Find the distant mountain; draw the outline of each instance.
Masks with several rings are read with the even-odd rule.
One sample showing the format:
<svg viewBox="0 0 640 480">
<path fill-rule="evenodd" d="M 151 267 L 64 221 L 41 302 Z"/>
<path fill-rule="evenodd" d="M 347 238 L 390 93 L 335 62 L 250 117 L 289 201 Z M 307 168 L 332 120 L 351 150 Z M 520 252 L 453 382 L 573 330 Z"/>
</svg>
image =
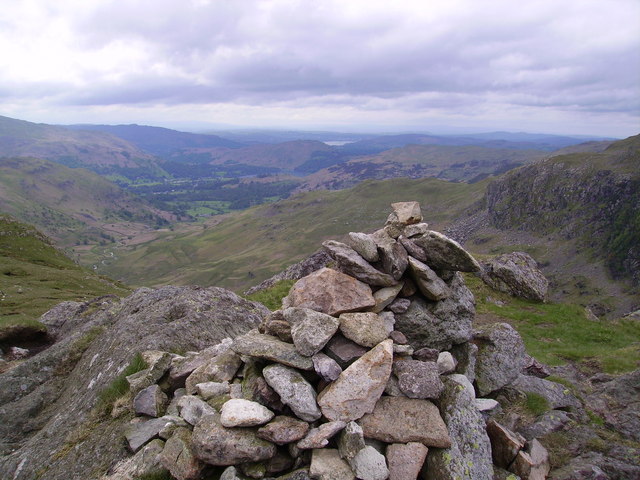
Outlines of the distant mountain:
<svg viewBox="0 0 640 480">
<path fill-rule="evenodd" d="M 207 133 L 215 134 L 221 137 L 241 143 L 249 144 L 280 143 L 299 140 L 313 140 L 323 142 L 354 142 L 379 136 L 378 134 L 369 134 L 349 132 L 315 131 L 263 130 L 254 130 L 246 129 L 244 130 L 213 130 Z"/>
<path fill-rule="evenodd" d="M 163 225 L 175 219 L 172 215 L 154 208 L 100 176 L 85 169 L 72 169 L 48 160 L 31 158 L 0 158 L 0 212 L 8 213 L 23 221 L 34 225 L 66 247 L 83 243 L 92 244 L 118 239 L 127 235 L 124 224 L 137 224 L 137 229 Z"/>
<path fill-rule="evenodd" d="M 222 147 L 229 148 L 239 148 L 246 145 L 244 143 L 230 140 L 211 134 L 198 134 L 183 132 L 165 128 L 132 124 L 133 125 L 102 125 L 80 124 L 64 126 L 65 128 L 84 131 L 98 131 L 108 133 L 130 142 L 146 152 L 167 159 L 178 152 L 185 149 Z"/>
<path fill-rule="evenodd" d="M 101 174 L 116 174 L 131 178 L 147 177 L 156 178 L 168 175 L 160 167 L 156 158 L 121 138 L 102 132 L 76 131 L 57 126 L 33 123 L 0 116 L 0 157 L 32 157 L 46 159 L 72 168 L 83 167 Z"/>
</svg>

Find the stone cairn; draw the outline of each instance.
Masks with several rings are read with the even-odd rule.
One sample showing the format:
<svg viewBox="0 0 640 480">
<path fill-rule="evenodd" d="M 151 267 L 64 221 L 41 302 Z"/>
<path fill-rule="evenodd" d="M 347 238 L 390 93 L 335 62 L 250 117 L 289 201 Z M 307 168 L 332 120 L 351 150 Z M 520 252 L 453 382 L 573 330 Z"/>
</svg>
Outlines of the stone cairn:
<svg viewBox="0 0 640 480">
<path fill-rule="evenodd" d="M 257 329 L 199 352 L 182 356 L 153 350 L 143 353 L 150 367 L 128 378 L 134 398 L 133 407 L 137 417 L 126 430 L 128 445 L 137 457 L 153 458 L 179 480 L 218 478 L 225 480 L 253 478 L 344 480 L 475 479 L 512 478 L 544 479 L 549 469 L 547 451 L 534 439 L 529 441 L 487 417 L 501 408 L 495 399 L 482 398 L 518 380 L 528 363 L 521 338 L 508 324 L 496 324 L 473 332 L 474 300 L 459 272 L 479 272 L 479 263 L 456 242 L 427 227 L 417 202 L 392 203 L 393 210 L 384 227 L 372 234 L 349 233 L 349 245 L 329 240 L 322 245 L 335 262 L 297 281 L 283 302 L 282 309 L 271 313 Z"/>
</svg>

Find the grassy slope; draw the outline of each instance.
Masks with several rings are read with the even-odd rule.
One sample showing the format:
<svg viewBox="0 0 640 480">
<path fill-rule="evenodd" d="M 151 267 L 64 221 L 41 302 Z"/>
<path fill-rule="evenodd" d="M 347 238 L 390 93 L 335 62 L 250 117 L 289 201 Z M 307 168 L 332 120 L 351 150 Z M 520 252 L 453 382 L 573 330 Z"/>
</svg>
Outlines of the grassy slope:
<svg viewBox="0 0 640 480">
<path fill-rule="evenodd" d="M 51 245 L 50 240 L 34 228 L 6 215 L 0 215 L 0 333 L 11 325 L 33 324 L 34 320 L 54 305 L 65 300 L 85 300 L 108 294 L 122 295 L 129 292 L 127 287 L 97 275 L 79 266 Z"/>
<path fill-rule="evenodd" d="M 314 191 L 272 204 L 260 206 L 228 217 L 218 225 L 185 233 L 166 232 L 153 241 L 130 248 L 115 251 L 116 259 L 103 271 L 114 278 L 120 278 L 131 284 L 156 285 L 164 283 L 214 285 L 241 291 L 277 273 L 287 266 L 304 258 L 319 248 L 324 239 L 341 237 L 350 231 L 371 231 L 383 225 L 390 211 L 389 203 L 416 200 L 421 202 L 426 221 L 438 228 L 483 196 L 485 182 L 470 185 L 450 183 L 429 178 L 418 180 L 399 179 L 381 182 L 366 182 L 352 189 L 337 191 Z M 142 264 L 145 268 L 134 268 Z"/>
</svg>

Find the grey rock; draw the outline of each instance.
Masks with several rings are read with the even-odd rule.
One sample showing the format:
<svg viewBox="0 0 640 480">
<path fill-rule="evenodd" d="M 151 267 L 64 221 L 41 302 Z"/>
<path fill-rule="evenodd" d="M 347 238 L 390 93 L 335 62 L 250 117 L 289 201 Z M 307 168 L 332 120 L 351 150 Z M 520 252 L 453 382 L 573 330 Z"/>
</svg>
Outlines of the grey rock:
<svg viewBox="0 0 640 480">
<path fill-rule="evenodd" d="M 370 312 L 360 312 L 358 313 L 344 313 L 340 315 L 339 320 L 340 330 L 344 336 L 360 345 L 367 347 L 373 347 L 388 338 L 388 333 L 383 320 L 376 313 Z"/>
<path fill-rule="evenodd" d="M 293 339 L 291 329 L 291 324 L 284 320 L 273 320 L 269 321 L 265 321 L 263 325 L 264 325 L 264 331 L 259 329 L 260 333 L 264 333 L 276 337 L 284 342 L 289 343 L 293 343 Z"/>
<path fill-rule="evenodd" d="M 385 457 L 374 448 L 370 446 L 366 446 L 359 451 L 351 461 L 350 464 L 354 473 L 358 479 L 365 480 L 385 480 L 389 475 L 389 471 L 387 467 Z"/>
<path fill-rule="evenodd" d="M 396 214 L 392 212 L 388 217 L 386 221 L 382 230 L 385 234 L 391 238 L 396 239 L 402 234 L 404 226 L 399 220 Z"/>
<path fill-rule="evenodd" d="M 446 374 L 454 372 L 456 368 L 457 364 L 456 360 L 450 352 L 441 352 L 438 356 L 437 363 L 438 369 L 441 374 Z"/>
<path fill-rule="evenodd" d="M 139 422 L 130 424 L 125 431 L 125 437 L 132 452 L 136 452 L 143 446 L 150 441 L 158 437 L 161 430 L 165 427 L 167 423 L 172 423 L 172 419 L 167 417 L 163 417 Z"/>
<path fill-rule="evenodd" d="M 413 279 L 421 293 L 428 299 L 434 301 L 442 300 L 450 296 L 451 292 L 445 282 L 427 265 L 414 258 L 409 257 L 408 262 L 410 271 Z"/>
<path fill-rule="evenodd" d="M 288 296 L 283 299 L 282 304 L 283 308 L 294 307 L 308 308 L 331 315 L 338 315 L 342 313 L 362 310 L 374 306 L 375 302 L 369 285 L 338 271 L 327 268 L 323 268 L 299 280 L 291 289 Z"/>
<path fill-rule="evenodd" d="M 283 310 L 283 316 L 291 325 L 291 335 L 295 346 L 298 352 L 305 356 L 312 356 L 321 350 L 336 332 L 339 326 L 339 321 L 334 317 L 323 313 L 308 309 L 294 307 Z"/>
<path fill-rule="evenodd" d="M 160 462 L 160 455 L 164 448 L 165 442 L 156 438 L 147 444 L 137 452 L 134 456 L 126 458 L 120 461 L 109 470 L 109 474 L 102 477 L 101 480 L 131 480 L 146 475 L 152 474 L 162 470 L 162 466 Z"/>
<path fill-rule="evenodd" d="M 438 270 L 446 270 L 468 272 L 475 272 L 481 269 L 479 263 L 465 250 L 458 243 L 441 233 L 430 230 L 423 235 L 412 238 L 412 241 L 423 249 L 427 258 L 425 261 L 431 268 Z"/>
<path fill-rule="evenodd" d="M 410 305 L 411 301 L 406 298 L 396 298 L 388 307 L 389 310 L 394 313 L 397 314 L 403 313 L 407 311 Z M 402 283 L 404 289 L 404 282 L 403 284 Z"/>
<path fill-rule="evenodd" d="M 542 302 L 546 299 L 549 282 L 539 269 L 534 259 L 525 252 L 514 252 L 496 257 L 487 262 L 483 263 L 480 278 L 492 288 L 509 294 L 516 297 Z"/>
<path fill-rule="evenodd" d="M 341 420 L 346 422 L 357 419 L 366 413 L 373 411 L 376 402 L 383 392 L 391 372 L 393 353 L 391 340 L 385 340 L 357 360 L 343 372 L 338 379 L 326 388 L 318 399 L 318 403 L 324 416 L 330 420 Z"/>
<path fill-rule="evenodd" d="M 236 468 L 232 466 L 228 466 L 222 473 L 219 480 L 246 480 L 240 476 Z"/>
<path fill-rule="evenodd" d="M 322 414 L 316 401 L 316 393 L 314 389 L 299 372 L 291 368 L 281 365 L 273 364 L 264 368 L 263 374 L 266 381 L 278 394 L 284 404 L 288 405 L 295 414 L 303 420 L 311 422 L 319 419 Z"/>
<path fill-rule="evenodd" d="M 207 382 L 196 384 L 196 388 L 197 394 L 205 400 L 205 401 L 218 396 L 229 394 L 231 389 L 229 382 L 225 381 L 226 382 Z"/>
<path fill-rule="evenodd" d="M 440 350 L 449 350 L 453 345 L 466 342 L 472 337 L 472 322 L 475 315 L 474 297 L 464 284 L 462 277 L 457 273 L 448 285 L 453 295 L 439 302 L 428 302 L 420 298 L 414 297 L 408 310 L 402 314 L 396 315 L 396 329 L 404 333 L 412 346 L 417 349 L 428 347 Z"/>
<path fill-rule="evenodd" d="M 530 480 L 545 480 L 550 470 L 550 466 L 549 455 L 546 449 L 535 438 L 528 443 L 526 451 L 522 450 L 519 452 L 509 470 L 522 478 Z"/>
<path fill-rule="evenodd" d="M 543 397 L 547 400 L 551 409 L 566 408 L 570 407 L 581 408 L 581 403 L 571 392 L 567 387 L 561 384 L 544 379 L 520 374 L 511 384 L 510 387 L 525 393 L 534 393 Z"/>
<path fill-rule="evenodd" d="M 250 427 L 262 425 L 268 422 L 274 417 L 274 413 L 259 403 L 243 399 L 231 399 L 223 404 L 220 414 L 220 423 L 225 427 Z"/>
<path fill-rule="evenodd" d="M 383 271 L 389 274 L 394 280 L 399 281 L 407 268 L 408 262 L 408 255 L 406 250 L 403 245 L 387 234 L 385 230 L 378 230 L 371 235 L 377 246 Z"/>
<path fill-rule="evenodd" d="M 338 441 L 338 449 L 341 457 L 349 462 L 354 458 L 357 453 L 365 447 L 365 442 L 362 427 L 353 421 L 348 423 L 342 431 Z"/>
<path fill-rule="evenodd" d="M 176 414 L 177 415 L 165 415 L 165 417 L 168 421 L 163 428 L 159 431 L 159 437 L 164 440 L 168 440 L 178 428 L 185 427 L 189 427 L 189 424 L 185 420 L 180 417 Z"/>
<path fill-rule="evenodd" d="M 329 356 L 337 362 L 341 368 L 345 368 L 363 355 L 368 351 L 365 347 L 359 345 L 352 341 L 347 339 L 342 334 L 336 334 L 327 344 L 324 351 Z"/>
<path fill-rule="evenodd" d="M 528 355 L 525 355 L 526 362 L 524 367 L 521 373 L 526 375 L 533 376 L 541 378 L 545 378 L 551 375 L 551 372 L 548 366 L 543 364 L 536 359 Z"/>
<path fill-rule="evenodd" d="M 248 462 L 254 462 L 268 459 L 274 456 L 277 451 L 275 445 L 257 437 L 254 429 L 240 428 L 226 428 L 222 426 L 216 416 L 205 416 L 195 425 L 192 435 L 192 444 L 194 453 L 198 458 L 206 463 L 217 466 L 225 466 Z"/>
<path fill-rule="evenodd" d="M 339 266 L 341 271 L 369 285 L 380 286 L 391 286 L 397 283 L 393 277 L 376 269 L 349 246 L 340 242 L 329 240 L 322 244 L 329 254 L 336 262 Z"/>
<path fill-rule="evenodd" d="M 191 433 L 189 429 L 185 428 L 178 428 L 167 442 L 160 456 L 161 464 L 178 480 L 194 480 L 198 479 L 205 465 L 199 460 L 195 456 L 191 446 Z"/>
<path fill-rule="evenodd" d="M 216 410 L 198 397 L 191 395 L 183 395 L 178 402 L 178 408 L 180 417 L 190 424 L 195 425 L 199 422 L 202 417 L 210 415 L 217 415 Z"/>
<path fill-rule="evenodd" d="M 456 373 L 464 374 L 472 384 L 475 380 L 475 375 L 476 361 L 478 349 L 477 345 L 470 342 L 465 342 L 465 343 L 452 346 L 451 352 L 457 361 Z"/>
<path fill-rule="evenodd" d="M 474 406 L 475 393 L 473 387 L 463 375 L 454 374 L 445 377 L 445 388 L 440 400 L 440 406 L 443 418 L 451 438 L 451 447 L 430 451 L 426 476 L 426 480 L 451 480 L 455 479 L 472 480 L 493 480 L 492 452 L 491 445 L 485 429 L 485 422 L 481 414 Z"/>
<path fill-rule="evenodd" d="M 166 411 L 167 415 L 179 416 L 178 403 L 179 399 L 186 394 L 186 388 L 180 388 L 173 392 L 173 397 L 170 401 Z"/>
<path fill-rule="evenodd" d="M 486 430 L 491 442 L 493 460 L 496 465 L 507 470 L 520 451 L 526 444 L 526 439 L 518 433 L 510 430 L 492 419 L 487 422 Z"/>
<path fill-rule="evenodd" d="M 404 398 L 405 394 L 401 390 L 398 384 L 398 378 L 392 374 L 389 379 L 385 388 L 385 394 L 389 396 L 396 397 L 403 396 Z"/>
<path fill-rule="evenodd" d="M 429 224 L 422 222 L 414 224 L 405 226 L 403 230 L 403 235 L 407 238 L 411 238 L 417 236 L 421 236 L 425 234 L 429 231 Z"/>
<path fill-rule="evenodd" d="M 431 348 L 427 347 L 423 347 L 415 351 L 414 358 L 417 360 L 428 362 L 428 361 L 433 362 L 437 362 L 440 353 L 438 349 Z"/>
<path fill-rule="evenodd" d="M 480 397 L 484 396 L 505 386 L 517 379 L 525 363 L 525 349 L 523 341 L 517 331 L 507 323 L 497 323 L 481 327 L 474 335 L 474 343 L 479 347 L 476 360 L 475 379 Z"/>
<path fill-rule="evenodd" d="M 230 348 L 212 359 L 195 369 L 187 378 L 185 382 L 186 393 L 193 394 L 197 392 L 196 385 L 201 383 L 210 382 L 220 382 L 231 381 L 242 364 L 241 357 Z"/>
<path fill-rule="evenodd" d="M 395 322 L 395 316 L 393 312 L 387 311 L 383 311 L 378 314 L 378 315 L 382 320 L 385 326 L 385 328 L 388 334 L 390 334 L 393 330 L 394 332 Z"/>
<path fill-rule="evenodd" d="M 328 445 L 330 439 L 339 432 L 346 426 L 346 423 L 342 421 L 332 421 L 320 425 L 319 427 L 311 429 L 304 438 L 299 441 L 296 445 L 298 449 L 312 449 L 323 448 Z"/>
<path fill-rule="evenodd" d="M 446 448 L 451 447 L 451 440 L 445 424 L 436 406 L 428 400 L 412 399 L 401 397 L 389 397 L 383 396 L 378 401 L 373 412 L 362 417 L 358 422 L 363 429 L 365 438 L 371 438 L 390 443 L 397 443 L 420 442 L 429 447 Z"/>
<path fill-rule="evenodd" d="M 370 235 L 363 233 L 359 233 L 349 232 L 349 244 L 356 252 L 368 262 L 375 262 L 379 261 L 379 256 L 377 247 Z"/>
<path fill-rule="evenodd" d="M 355 480 L 355 477 L 348 463 L 341 458 L 337 449 L 322 448 L 324 449 L 316 449 L 312 451 L 312 458 L 309 473 L 311 478 L 319 480 Z"/>
<path fill-rule="evenodd" d="M 342 372 L 342 369 L 337 362 L 325 354 L 320 352 L 314 355 L 312 359 L 315 371 L 323 380 L 330 382 L 336 380 Z"/>
<path fill-rule="evenodd" d="M 402 345 L 406 345 L 408 342 L 406 336 L 401 332 L 396 330 L 392 330 L 394 331 L 390 332 L 389 337 L 390 338 L 394 341 L 394 344 Z"/>
<path fill-rule="evenodd" d="M 537 417 L 533 424 L 527 426 L 521 429 L 522 435 L 528 440 L 535 438 L 541 438 L 551 433 L 567 429 L 572 423 L 571 417 L 565 412 L 561 410 L 551 410 Z"/>
<path fill-rule="evenodd" d="M 135 395 L 142 390 L 158 382 L 162 376 L 166 373 L 170 366 L 172 358 L 170 354 L 166 352 L 153 350 L 145 351 L 140 355 L 148 366 L 148 368 L 126 377 L 130 387 L 130 391 Z"/>
<path fill-rule="evenodd" d="M 382 288 L 374 292 L 373 296 L 375 300 L 376 304 L 371 310 L 372 312 L 379 313 L 383 311 L 390 304 L 395 301 L 397 296 L 404 286 L 403 282 L 395 286 L 387 287 Z"/>
<path fill-rule="evenodd" d="M 419 202 L 411 201 L 413 202 L 400 202 L 392 203 L 391 206 L 398 221 L 404 226 L 417 224 L 422 222 L 423 217 L 421 211 Z"/>
<path fill-rule="evenodd" d="M 147 415 L 153 417 L 158 417 L 164 415 L 168 402 L 168 397 L 160 388 L 157 384 L 155 384 L 139 392 L 135 397 L 133 403 L 134 410 L 136 414 Z"/>
<path fill-rule="evenodd" d="M 394 344 L 393 347 L 393 351 L 395 356 L 412 356 L 414 352 L 414 350 L 412 346 L 404 344 L 400 345 L 398 344 Z"/>
<path fill-rule="evenodd" d="M 438 399 L 444 387 L 440 377 L 439 371 L 437 363 L 432 362 L 424 362 L 417 360 L 398 360 L 393 363 L 393 373 L 398 377 L 398 385 L 403 394 L 410 398 L 427 399 Z"/>
<path fill-rule="evenodd" d="M 311 359 L 298 353 L 294 345 L 286 343 L 274 337 L 258 333 L 256 329 L 236 338 L 232 346 L 233 350 L 240 354 L 247 355 L 277 362 L 285 365 L 304 370 L 313 370 L 313 364 Z"/>
<path fill-rule="evenodd" d="M 226 338 L 218 344 L 207 348 L 197 354 L 192 356 L 173 359 L 171 365 L 169 372 L 169 381 L 173 389 L 184 387 L 186 379 L 195 369 L 207 363 L 230 348 L 232 341 L 230 338 Z"/>
<path fill-rule="evenodd" d="M 427 257 L 423 249 L 415 243 L 410 239 L 403 235 L 399 237 L 398 236 L 398 240 L 405 249 L 409 256 L 422 262 L 426 262 Z"/>
<path fill-rule="evenodd" d="M 482 412 L 486 412 L 491 411 L 495 409 L 501 405 L 495 400 L 488 398 L 482 398 L 480 399 L 475 399 L 474 404 L 478 411 Z"/>
<path fill-rule="evenodd" d="M 387 462 L 389 470 L 389 480 L 416 480 L 422 468 L 428 453 L 428 448 L 421 443 L 413 442 L 405 444 L 392 444 L 387 447 L 386 454 Z"/>
<path fill-rule="evenodd" d="M 276 416 L 270 423 L 258 429 L 257 434 L 258 437 L 278 445 L 282 445 L 300 440 L 305 437 L 310 428 L 308 423 L 288 416 Z"/>
</svg>

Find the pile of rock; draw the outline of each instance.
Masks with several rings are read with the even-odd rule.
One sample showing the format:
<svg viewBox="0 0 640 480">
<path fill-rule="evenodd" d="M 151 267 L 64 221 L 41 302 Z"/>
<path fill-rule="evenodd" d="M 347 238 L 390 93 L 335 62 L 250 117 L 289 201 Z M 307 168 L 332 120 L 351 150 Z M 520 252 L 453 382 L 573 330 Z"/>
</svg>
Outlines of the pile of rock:
<svg viewBox="0 0 640 480">
<path fill-rule="evenodd" d="M 529 366 L 521 338 L 508 324 L 495 324 L 473 333 L 474 301 L 459 272 L 477 272 L 481 266 L 458 243 L 427 227 L 416 202 L 396 203 L 384 228 L 371 234 L 351 233 L 349 245 L 329 240 L 322 244 L 335 263 L 298 280 L 284 300 L 282 309 L 269 315 L 258 329 L 199 352 L 180 356 L 162 352 L 144 352 L 149 368 L 129 377 L 137 417 L 125 433 L 130 447 L 137 455 L 128 461 L 130 472 L 154 458 L 178 480 L 202 479 L 213 469 L 225 480 L 246 478 L 399 480 L 416 479 L 493 479 L 495 464 L 524 478 L 544 478 L 549 468 L 546 451 L 537 441 L 528 441 L 493 421 L 487 430 L 486 415 L 500 408 L 497 400 L 482 397 L 521 380 L 521 372 Z"/>
</svg>

